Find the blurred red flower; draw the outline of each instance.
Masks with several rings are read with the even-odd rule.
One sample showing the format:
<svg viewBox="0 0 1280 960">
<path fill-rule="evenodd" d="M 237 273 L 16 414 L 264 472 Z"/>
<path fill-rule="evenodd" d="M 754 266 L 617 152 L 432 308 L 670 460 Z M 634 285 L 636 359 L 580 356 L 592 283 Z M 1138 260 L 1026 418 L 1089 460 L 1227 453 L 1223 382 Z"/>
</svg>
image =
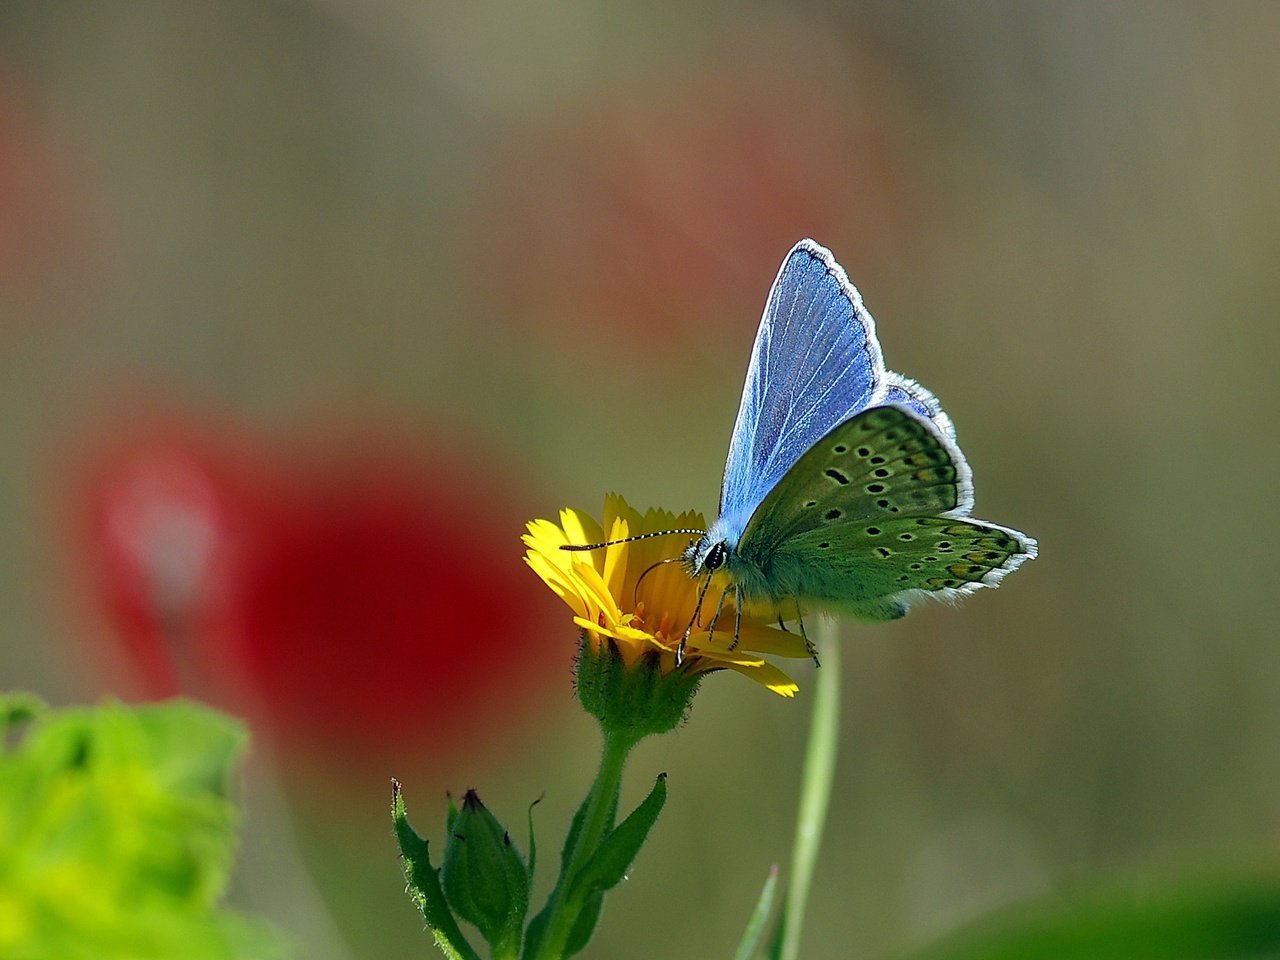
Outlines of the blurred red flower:
<svg viewBox="0 0 1280 960">
<path fill-rule="evenodd" d="M 568 677 L 568 662 L 546 654 L 557 632 L 537 584 L 522 567 L 518 536 L 524 514 L 518 494 L 502 486 L 492 466 L 438 451 L 429 466 L 387 445 L 327 443 L 284 462 L 237 440 L 187 428 L 147 430 L 112 450 L 90 474 L 89 561 L 109 622 L 148 696 L 191 693 L 262 724 L 282 746 L 305 747 L 342 764 L 412 744 L 426 756 L 475 745 L 496 728 L 523 727 L 549 679 Z"/>
<path fill-rule="evenodd" d="M 620 92 L 615 88 L 566 117 L 515 132 L 510 142 L 497 148 L 476 225 L 485 256 L 467 255 L 478 287 L 504 314 L 540 327 L 545 322 L 580 325 L 597 337 L 604 324 L 636 344 L 669 344 L 692 326 L 752 323 L 782 254 L 804 235 L 836 248 L 854 273 L 867 257 L 904 242 L 891 234 L 898 224 L 910 224 L 917 191 L 908 171 L 909 112 L 901 89 L 868 52 L 841 41 L 834 26 L 790 17 L 788 23 L 736 37 L 722 37 L 715 55 L 672 70 L 661 84 L 648 75 Z"/>
<path fill-rule="evenodd" d="M 255 497 L 257 472 L 234 443 L 178 428 L 156 427 L 127 437 L 88 471 L 88 572 L 133 677 L 108 678 L 109 685 L 122 681 L 147 697 L 171 696 L 183 692 L 208 696 L 212 681 L 226 674 L 232 596 L 253 566 L 249 559 L 248 538 L 262 534 L 259 518 L 271 515 Z"/>
</svg>

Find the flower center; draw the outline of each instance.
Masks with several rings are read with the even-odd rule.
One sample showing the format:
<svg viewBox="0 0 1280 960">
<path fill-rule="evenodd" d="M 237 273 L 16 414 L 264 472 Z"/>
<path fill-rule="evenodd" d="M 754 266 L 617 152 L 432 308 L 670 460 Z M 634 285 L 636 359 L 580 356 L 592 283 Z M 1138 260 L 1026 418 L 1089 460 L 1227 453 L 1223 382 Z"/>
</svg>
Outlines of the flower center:
<svg viewBox="0 0 1280 960">
<path fill-rule="evenodd" d="M 645 601 L 641 600 L 637 602 L 634 614 L 635 620 L 635 625 L 648 632 L 660 641 L 666 643 L 672 635 L 672 617 L 665 611 L 654 625 L 648 621 Z"/>
</svg>

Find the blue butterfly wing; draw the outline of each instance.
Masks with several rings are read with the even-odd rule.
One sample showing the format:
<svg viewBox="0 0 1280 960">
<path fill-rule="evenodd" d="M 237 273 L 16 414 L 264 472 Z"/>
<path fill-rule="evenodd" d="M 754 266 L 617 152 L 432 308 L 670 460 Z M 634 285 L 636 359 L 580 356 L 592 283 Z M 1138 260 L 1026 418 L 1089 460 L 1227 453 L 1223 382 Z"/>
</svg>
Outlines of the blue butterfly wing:
<svg viewBox="0 0 1280 960">
<path fill-rule="evenodd" d="M 720 527 L 739 536 L 756 507 L 800 456 L 834 426 L 870 406 L 883 402 L 887 386 L 884 364 L 873 321 L 855 287 L 827 249 L 807 238 L 798 243 L 784 260 L 768 296 L 747 372 L 742 398 L 730 445 L 721 492 Z"/>
<path fill-rule="evenodd" d="M 886 389 L 882 404 L 900 403 L 904 405 L 923 418 L 933 421 L 946 436 L 953 441 L 956 439 L 954 425 L 933 394 L 916 381 L 891 371 L 886 371 L 885 379 Z"/>
</svg>

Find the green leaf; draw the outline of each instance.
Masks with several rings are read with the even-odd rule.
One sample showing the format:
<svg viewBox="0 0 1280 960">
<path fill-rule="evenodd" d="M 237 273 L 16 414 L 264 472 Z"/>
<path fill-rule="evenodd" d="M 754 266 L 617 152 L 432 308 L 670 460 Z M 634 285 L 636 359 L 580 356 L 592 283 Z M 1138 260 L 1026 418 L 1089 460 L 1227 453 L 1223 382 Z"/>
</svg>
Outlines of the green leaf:
<svg viewBox="0 0 1280 960">
<path fill-rule="evenodd" d="M 734 956 L 734 960 L 749 960 L 756 955 L 760 939 L 764 931 L 775 897 L 778 879 L 778 868 L 776 864 L 771 867 L 758 899 Z"/>
<path fill-rule="evenodd" d="M 563 957 L 571 957 L 582 951 L 589 942 L 599 921 L 603 909 L 604 893 L 602 890 L 587 897 L 576 918 L 567 939 Z"/>
<path fill-rule="evenodd" d="M 534 808 L 541 802 L 542 798 L 541 796 L 530 804 L 527 812 L 528 824 L 529 845 L 528 866 L 528 877 L 531 885 L 533 878 L 536 865 L 536 848 L 535 831 L 533 815 Z"/>
<path fill-rule="evenodd" d="M 549 911 L 557 899 L 556 895 L 565 882 L 565 876 L 572 854 L 574 846 L 581 831 L 591 797 L 589 792 L 575 812 L 561 850 L 560 866 L 556 884 L 543 908 L 530 922 L 526 930 L 523 957 L 536 957 L 549 917 Z M 605 830 L 612 829 L 615 822 L 620 790 L 615 789 L 611 798 Z"/>
<path fill-rule="evenodd" d="M 591 797 L 589 793 L 584 799 L 575 813 L 562 848 L 560 869 L 558 880 L 563 881 L 575 846 L 581 831 Z M 615 789 L 610 802 L 610 807 L 606 822 L 606 835 L 612 830 L 616 820 L 620 789 L 619 783 L 619 789 Z"/>
<path fill-rule="evenodd" d="M 428 843 L 415 833 L 409 823 L 399 782 L 392 779 L 393 799 L 392 812 L 395 831 L 403 862 L 408 893 L 419 908 L 438 948 L 451 960 L 480 960 L 479 956 L 463 936 L 449 908 L 440 885 L 439 871 L 431 865 Z"/>
<path fill-rule="evenodd" d="M 662 807 L 666 796 L 666 774 L 661 774 L 648 796 L 624 821 L 607 834 L 573 882 L 573 899 L 576 905 L 577 913 L 565 944 L 564 957 L 571 957 L 584 949 L 591 939 L 603 909 L 604 893 L 622 880 Z M 610 822 L 616 814 L 617 797 L 615 796 Z"/>
<path fill-rule="evenodd" d="M 43 701 L 33 695 L 21 692 L 0 694 L 0 754 L 5 751 L 4 739 L 10 731 L 33 720 L 48 710 Z"/>
<path fill-rule="evenodd" d="M 232 863 L 238 813 L 231 799 L 231 773 L 246 740 L 240 724 L 202 707 L 182 701 L 131 708 L 110 700 L 98 707 L 46 711 L 31 697 L 0 697 L 0 711 L 9 739 L 18 720 L 28 721 L 26 732 L 0 755 L 0 869 L 4 922 L 0 924 L 0 956 L 45 960 L 151 960 L 179 956 L 193 960 L 247 960 L 279 956 L 281 943 L 267 927 L 219 907 Z"/>
<path fill-rule="evenodd" d="M 781 960 L 786 946 L 786 938 L 788 910 L 788 906 L 785 899 L 771 935 L 766 955 L 767 960 Z"/>
<path fill-rule="evenodd" d="M 614 829 L 608 833 L 574 880 L 575 895 L 584 899 L 592 893 L 609 890 L 624 878 L 664 805 L 666 797 L 666 773 L 658 775 L 653 787 L 645 800 Z"/>
<path fill-rule="evenodd" d="M 1140 897 L 1129 895 L 1094 898 L 1068 905 L 1056 904 L 1025 907 L 973 925 L 911 956 L 911 960 L 1247 960 L 1280 957 L 1280 879 L 1213 887 L 1182 887 Z"/>
</svg>

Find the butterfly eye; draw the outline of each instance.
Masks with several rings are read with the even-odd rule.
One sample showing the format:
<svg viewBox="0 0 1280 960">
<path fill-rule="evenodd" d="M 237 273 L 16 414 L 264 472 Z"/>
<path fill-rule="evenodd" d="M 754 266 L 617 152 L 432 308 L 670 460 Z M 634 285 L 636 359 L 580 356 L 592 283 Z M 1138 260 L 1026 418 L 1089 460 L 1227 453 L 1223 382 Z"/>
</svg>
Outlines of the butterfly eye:
<svg viewBox="0 0 1280 960">
<path fill-rule="evenodd" d="M 720 569 L 727 560 L 728 549 L 724 542 L 718 542 L 711 547 L 704 560 L 704 566 L 707 571 L 714 571 Z"/>
</svg>

